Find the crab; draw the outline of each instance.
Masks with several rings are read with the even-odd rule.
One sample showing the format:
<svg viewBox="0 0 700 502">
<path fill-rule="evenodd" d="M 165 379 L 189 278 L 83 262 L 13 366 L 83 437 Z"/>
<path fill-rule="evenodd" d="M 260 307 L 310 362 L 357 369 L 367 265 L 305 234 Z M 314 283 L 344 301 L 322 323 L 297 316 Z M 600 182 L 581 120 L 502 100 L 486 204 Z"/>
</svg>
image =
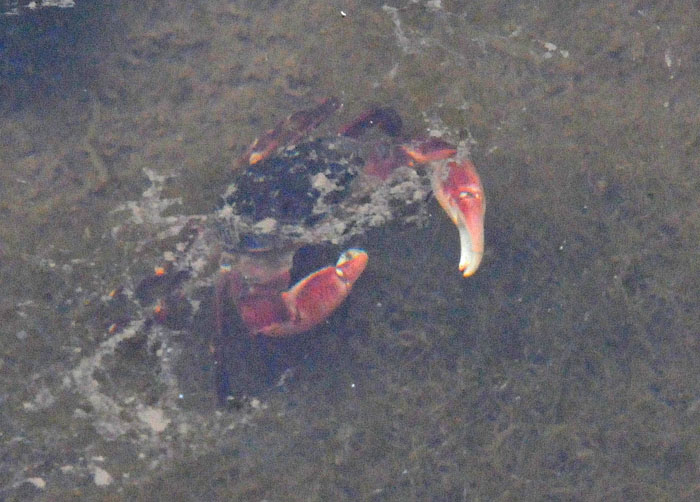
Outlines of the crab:
<svg viewBox="0 0 700 502">
<path fill-rule="evenodd" d="M 217 371 L 217 393 L 222 404 L 230 396 L 229 373 L 232 345 L 241 331 L 247 332 L 252 340 L 276 340 L 310 331 L 330 317 L 346 299 L 368 264 L 368 253 L 358 247 L 344 250 L 335 264 L 323 267 L 290 286 L 294 259 L 301 248 L 323 244 L 344 245 L 374 227 L 382 226 L 395 219 L 407 223 L 424 223 L 431 218 L 426 202 L 432 193 L 458 230 L 461 251 L 458 268 L 465 278 L 475 273 L 483 257 L 485 198 L 481 182 L 467 151 L 437 138 L 407 139 L 401 135 L 402 121 L 395 109 L 384 107 L 371 108 L 329 136 L 312 137 L 312 131 L 343 107 L 337 98 L 327 98 L 311 108 L 293 113 L 253 142 L 234 165 L 233 180 L 222 195 L 216 210 L 184 228 L 188 237 L 180 252 L 190 268 L 168 265 L 142 281 L 136 292 L 141 300 L 151 299 L 154 288 L 171 292 L 157 304 L 153 319 L 167 324 L 170 318 L 192 314 L 192 305 L 185 300 L 180 285 L 191 275 L 197 275 L 200 256 L 217 256 L 219 272 L 214 282 L 214 330 L 210 345 Z"/>
<path fill-rule="evenodd" d="M 480 177 L 465 152 L 437 138 L 406 140 L 401 137 L 401 120 L 395 109 L 382 107 L 370 108 L 331 137 L 309 138 L 310 132 L 342 106 L 336 98 L 327 98 L 315 107 L 293 113 L 255 141 L 236 164 L 236 179 L 224 194 L 215 219 L 224 247 L 220 263 L 221 274 L 217 287 L 217 329 L 222 329 L 225 317 L 223 296 L 227 297 L 235 307 L 246 329 L 253 335 L 280 337 L 306 332 L 326 320 L 345 300 L 368 263 L 368 255 L 363 249 L 351 248 L 342 253 L 336 264 L 319 269 L 289 287 L 293 257 L 301 247 L 324 242 L 343 243 L 370 228 L 400 217 L 406 220 L 425 218 L 425 200 L 431 191 L 458 230 L 461 249 L 459 269 L 466 278 L 478 269 L 483 256 L 485 199 Z M 386 135 L 372 141 L 364 136 L 375 126 Z"/>
</svg>

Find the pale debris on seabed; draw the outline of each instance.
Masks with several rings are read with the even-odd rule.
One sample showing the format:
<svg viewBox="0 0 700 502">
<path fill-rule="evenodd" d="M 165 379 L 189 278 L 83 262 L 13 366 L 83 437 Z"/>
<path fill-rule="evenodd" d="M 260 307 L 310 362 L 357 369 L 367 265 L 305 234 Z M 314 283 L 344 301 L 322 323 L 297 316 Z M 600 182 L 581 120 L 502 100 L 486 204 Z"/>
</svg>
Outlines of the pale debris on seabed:
<svg viewBox="0 0 700 502">
<path fill-rule="evenodd" d="M 546 52 L 542 55 L 543 59 L 550 59 L 558 52 L 561 57 L 565 59 L 569 58 L 569 51 L 567 50 L 561 49 L 555 44 L 551 42 L 540 41 Z"/>
<path fill-rule="evenodd" d="M 124 212 L 128 214 L 126 223 L 137 225 L 149 224 L 154 226 L 165 227 L 168 229 L 163 237 L 176 235 L 191 217 L 183 216 L 163 216 L 163 214 L 173 206 L 183 204 L 180 198 L 161 198 L 165 183 L 170 178 L 150 169 L 144 169 L 144 173 L 152 185 L 142 193 L 140 200 L 136 201 L 128 201 L 115 207 L 111 212 L 116 214 Z M 123 225 L 123 221 L 118 227 L 112 229 L 112 233 L 115 237 Z"/>
<path fill-rule="evenodd" d="M 67 8 L 71 8 L 75 6 L 74 0 L 42 0 L 41 5 L 43 7 L 52 7 Z"/>
<path fill-rule="evenodd" d="M 45 488 L 46 484 L 45 480 L 43 478 L 39 477 L 33 477 L 25 479 L 25 482 L 27 482 L 33 485 L 38 489 L 42 490 Z"/>
<path fill-rule="evenodd" d="M 86 357 L 71 371 L 70 375 L 64 378 L 63 387 L 73 388 L 88 400 L 92 406 L 96 421 L 95 428 L 108 439 L 115 439 L 130 429 L 129 423 L 120 417 L 123 409 L 116 401 L 99 390 L 100 385 L 93 375 L 94 371 L 101 366 L 103 358 L 113 354 L 120 342 L 135 337 L 143 325 L 145 320 L 137 320 L 130 323 L 120 332 L 101 343 L 92 356 Z"/>
<path fill-rule="evenodd" d="M 147 322 L 148 314 L 139 309 L 134 318 L 113 335 L 101 342 L 91 355 L 84 357 L 63 380 L 63 388 L 75 390 L 89 402 L 92 409 L 89 415 L 93 418 L 95 428 L 107 439 L 115 439 L 132 430 L 138 430 L 146 433 L 155 440 L 153 433 L 157 434 L 166 429 L 171 422 L 160 408 L 142 405 L 130 406 L 128 398 L 110 395 L 102 390 L 101 385 L 95 375 L 96 370 L 102 368 L 104 359 L 112 356 L 120 344 L 142 333 Z M 112 213 L 126 213 L 126 217 L 119 215 L 121 221 L 118 227 L 112 229 L 112 235 L 116 240 L 122 227 L 145 225 L 148 228 L 158 229 L 165 228 L 164 232 L 168 235 L 177 235 L 187 222 L 197 216 L 163 216 L 162 213 L 180 201 L 176 199 L 161 199 L 162 188 L 168 177 L 146 168 L 144 171 L 151 184 L 144 192 L 139 201 L 129 201 L 115 208 Z M 161 360 L 160 380 L 168 387 L 171 396 L 177 392 L 173 376 L 169 374 L 166 361 Z M 149 332 L 149 339 L 155 340 L 161 334 L 159 330 L 152 328 Z M 82 415 L 81 410 L 76 410 L 76 416 Z M 138 244 L 146 246 L 150 240 Z"/>
<path fill-rule="evenodd" d="M 10 0 L 8 1 L 0 1 L 0 14 L 7 15 L 19 15 L 21 12 L 26 10 L 31 11 L 41 8 L 49 7 L 64 8 L 71 8 L 75 7 L 75 0 L 43 0 L 39 2 L 35 1 L 24 1 Z"/>
<path fill-rule="evenodd" d="M 668 68 L 671 68 L 673 64 L 673 60 L 669 49 L 665 49 L 667 50 L 664 53 L 664 59 L 665 63 Z"/>
<path fill-rule="evenodd" d="M 171 420 L 165 417 L 162 409 L 148 406 L 138 411 L 137 415 L 140 420 L 152 429 L 155 433 L 159 433 L 165 430 L 171 422 Z"/>
<path fill-rule="evenodd" d="M 113 478 L 109 472 L 102 468 L 93 464 L 88 467 L 92 473 L 94 482 L 98 486 L 108 486 L 113 482 Z"/>
<path fill-rule="evenodd" d="M 404 31 L 399 14 L 399 8 L 383 5 L 382 10 L 388 13 L 391 18 L 394 25 L 394 34 L 397 40 L 399 47 L 407 54 L 416 54 L 420 53 L 427 47 L 431 47 L 439 44 L 439 42 L 431 38 L 420 35 L 416 32 L 409 29 Z M 428 10 L 435 12 L 443 10 L 441 0 L 428 0 L 425 4 Z M 419 3 L 415 1 L 412 3 Z"/>
<path fill-rule="evenodd" d="M 44 387 L 39 389 L 32 401 L 27 401 L 22 403 L 23 408 L 25 411 L 32 412 L 43 410 L 51 406 L 55 403 L 56 399 L 48 388 Z"/>
<path fill-rule="evenodd" d="M 390 6 L 384 5 L 383 10 L 389 14 L 394 24 L 394 32 L 398 44 L 406 54 L 415 54 L 420 52 L 419 48 L 414 48 L 412 42 L 404 32 L 399 15 L 398 9 Z"/>
</svg>

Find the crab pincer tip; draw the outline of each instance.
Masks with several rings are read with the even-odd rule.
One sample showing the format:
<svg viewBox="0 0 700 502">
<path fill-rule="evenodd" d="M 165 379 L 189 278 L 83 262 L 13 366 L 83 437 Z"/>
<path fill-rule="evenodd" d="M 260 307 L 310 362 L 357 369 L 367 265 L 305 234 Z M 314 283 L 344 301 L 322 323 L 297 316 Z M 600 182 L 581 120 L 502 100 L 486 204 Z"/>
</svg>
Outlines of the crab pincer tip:
<svg viewBox="0 0 700 502">
<path fill-rule="evenodd" d="M 351 285 L 356 281 L 363 272 L 368 262 L 368 255 L 363 249 L 351 248 L 342 253 L 336 264 L 336 272 L 341 279 L 348 284 Z"/>
<path fill-rule="evenodd" d="M 477 251 L 473 249 L 473 245 L 471 235 L 466 227 L 458 227 L 460 235 L 460 246 L 461 250 L 459 268 L 465 278 L 474 274 L 479 267 L 483 256 L 483 251 Z"/>
</svg>

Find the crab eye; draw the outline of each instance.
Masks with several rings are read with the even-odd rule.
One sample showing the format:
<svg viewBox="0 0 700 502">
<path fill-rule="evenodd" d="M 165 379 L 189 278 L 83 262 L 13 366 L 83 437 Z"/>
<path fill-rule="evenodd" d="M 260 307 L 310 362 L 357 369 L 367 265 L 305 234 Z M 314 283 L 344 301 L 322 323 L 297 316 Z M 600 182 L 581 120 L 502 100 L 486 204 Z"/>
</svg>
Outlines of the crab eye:
<svg viewBox="0 0 700 502">
<path fill-rule="evenodd" d="M 461 200 L 474 199 L 478 200 L 482 198 L 482 194 L 478 188 L 467 187 L 459 192 L 458 197 Z"/>
</svg>

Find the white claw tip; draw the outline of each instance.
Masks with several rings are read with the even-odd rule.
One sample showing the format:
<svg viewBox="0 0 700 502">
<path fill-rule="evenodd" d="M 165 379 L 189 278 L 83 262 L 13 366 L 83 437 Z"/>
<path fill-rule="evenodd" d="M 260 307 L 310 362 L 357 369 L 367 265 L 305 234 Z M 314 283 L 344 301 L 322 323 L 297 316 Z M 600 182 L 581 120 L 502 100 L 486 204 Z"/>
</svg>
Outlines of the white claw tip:
<svg viewBox="0 0 700 502">
<path fill-rule="evenodd" d="M 471 237 L 465 225 L 458 225 L 460 240 L 460 256 L 459 269 L 463 274 L 464 277 L 469 277 L 475 273 L 479 266 L 483 256 L 483 252 L 480 250 L 474 250 Z"/>
<path fill-rule="evenodd" d="M 480 264 L 483 254 L 467 250 L 466 254 L 469 256 L 465 258 L 463 255 L 459 265 L 459 270 L 463 273 L 463 277 L 468 277 L 474 274 L 478 268 Z"/>
</svg>

